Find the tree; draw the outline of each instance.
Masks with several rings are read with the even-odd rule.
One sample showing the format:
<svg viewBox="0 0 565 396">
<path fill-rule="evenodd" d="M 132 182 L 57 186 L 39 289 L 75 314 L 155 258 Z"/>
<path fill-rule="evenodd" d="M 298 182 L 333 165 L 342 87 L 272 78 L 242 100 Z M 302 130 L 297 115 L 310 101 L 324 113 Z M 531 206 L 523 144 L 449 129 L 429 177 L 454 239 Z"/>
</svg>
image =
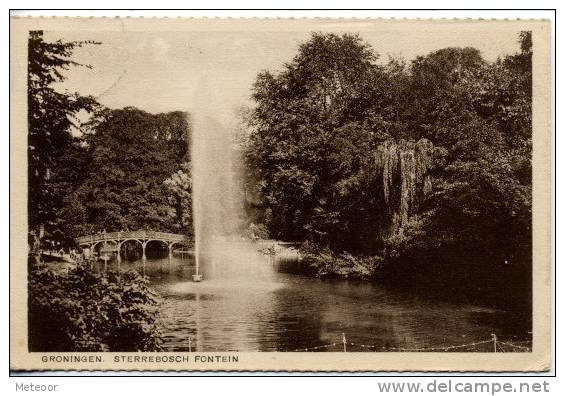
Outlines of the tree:
<svg viewBox="0 0 565 396">
<path fill-rule="evenodd" d="M 192 235 L 193 231 L 192 227 L 193 223 L 192 210 L 192 184 L 190 163 L 183 163 L 180 170 L 173 174 L 167 179 L 164 182 L 169 199 L 169 203 L 174 210 L 174 222 L 171 227 L 177 232 L 187 235 Z"/>
<path fill-rule="evenodd" d="M 432 141 L 435 145 L 449 148 L 461 138 L 459 125 L 467 123 L 475 114 L 473 103 L 483 69 L 487 63 L 482 59 L 479 51 L 473 48 L 445 48 L 417 58 L 411 63 L 409 71 L 411 78 L 405 89 L 405 94 L 408 98 L 409 105 L 404 116 L 409 128 L 416 138 L 424 137 Z"/>
<path fill-rule="evenodd" d="M 80 212 L 82 221 L 86 221 L 79 226 L 85 231 L 150 229 L 157 231 L 188 231 L 187 218 L 179 222 L 178 201 L 173 206 L 170 200 L 170 189 L 164 182 L 181 169 L 181 165 L 188 160 L 188 137 L 189 127 L 187 115 L 181 111 L 155 115 L 133 108 L 126 108 L 119 110 L 101 110 L 88 125 L 90 132 L 84 136 L 85 156 L 87 160 L 84 179 L 67 199 L 69 216 Z M 70 217 L 66 220 L 70 223 L 78 219 Z"/>
<path fill-rule="evenodd" d="M 295 57 L 277 76 L 265 71 L 259 75 L 254 86 L 253 96 L 257 104 L 253 111 L 250 122 L 253 132 L 250 136 L 245 155 L 251 169 L 257 169 L 257 174 L 253 175 L 261 187 L 262 202 L 266 222 L 272 235 L 277 238 L 301 240 L 308 237 L 321 243 L 354 243 L 359 240 L 359 234 L 374 228 L 372 221 L 378 212 L 367 212 L 365 206 L 356 206 L 364 181 L 359 174 L 370 159 L 372 150 L 389 135 L 383 126 L 388 122 L 381 117 L 370 117 L 377 111 L 387 106 L 386 77 L 382 67 L 376 64 L 377 54 L 357 35 L 343 35 L 314 33 L 308 41 L 301 45 Z M 355 226 L 347 221 L 357 222 Z M 344 202 L 348 211 L 343 209 Z"/>
<path fill-rule="evenodd" d="M 301 46 L 295 58 L 277 75 L 264 72 L 258 76 L 254 90 L 254 98 L 257 103 L 251 118 L 252 131 L 245 155 L 251 168 L 259 169 L 255 177 L 261 187 L 266 221 L 273 236 L 285 239 L 308 240 L 337 249 L 374 253 L 381 248 L 383 235 L 391 232 L 400 219 L 405 220 L 416 206 L 415 191 L 420 195 L 424 188 L 424 178 L 431 147 L 424 139 L 416 146 L 415 134 L 406 129 L 405 107 L 406 87 L 410 80 L 403 61 L 391 60 L 385 67 L 377 64 L 378 55 L 356 35 L 314 34 Z"/>
<path fill-rule="evenodd" d="M 43 31 L 31 31 L 28 42 L 28 207 L 29 228 L 37 235 L 39 226 L 44 225 L 47 232 L 52 232 L 59 208 L 58 204 L 62 199 L 62 191 L 53 187 L 52 177 L 59 169 L 59 161 L 65 151 L 73 145 L 71 128 L 81 128 L 76 115 L 81 111 L 92 111 L 98 106 L 94 97 L 87 97 L 74 93 L 56 91 L 52 84 L 64 81 L 64 72 L 72 66 L 91 67 L 77 63 L 71 59 L 74 50 L 85 45 L 100 44 L 92 41 L 57 42 L 51 43 L 43 41 Z"/>
</svg>

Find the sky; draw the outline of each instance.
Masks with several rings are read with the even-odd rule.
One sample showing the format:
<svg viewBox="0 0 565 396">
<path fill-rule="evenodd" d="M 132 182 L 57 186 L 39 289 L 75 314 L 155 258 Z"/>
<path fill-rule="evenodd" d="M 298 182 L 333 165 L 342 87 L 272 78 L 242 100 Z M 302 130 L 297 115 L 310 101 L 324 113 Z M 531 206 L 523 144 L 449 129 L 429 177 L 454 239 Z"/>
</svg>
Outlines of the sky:
<svg viewBox="0 0 565 396">
<path fill-rule="evenodd" d="M 495 29 L 485 24 L 457 22 L 433 23 L 425 20 L 415 24 L 393 23 L 374 20 L 273 20 L 268 23 L 251 22 L 228 27 L 220 24 L 209 29 L 187 26 L 181 30 L 142 31 L 138 30 L 106 31 L 84 29 L 75 31 L 45 31 L 45 40 L 98 40 L 101 45 L 88 45 L 75 51 L 73 58 L 79 62 L 91 65 L 92 69 L 74 67 L 66 73 L 67 79 L 59 88 L 95 96 L 104 105 L 111 108 L 135 107 L 154 113 L 173 111 L 204 112 L 212 114 L 226 126 L 236 122 L 236 110 L 242 106 L 251 105 L 251 87 L 258 73 L 263 70 L 277 71 L 296 54 L 298 45 L 307 40 L 312 31 L 345 32 L 358 33 L 385 60 L 391 55 L 411 59 L 448 46 L 478 48 L 485 60 L 494 61 L 497 57 L 518 52 L 518 28 L 514 25 L 501 29 L 499 24 Z"/>
</svg>

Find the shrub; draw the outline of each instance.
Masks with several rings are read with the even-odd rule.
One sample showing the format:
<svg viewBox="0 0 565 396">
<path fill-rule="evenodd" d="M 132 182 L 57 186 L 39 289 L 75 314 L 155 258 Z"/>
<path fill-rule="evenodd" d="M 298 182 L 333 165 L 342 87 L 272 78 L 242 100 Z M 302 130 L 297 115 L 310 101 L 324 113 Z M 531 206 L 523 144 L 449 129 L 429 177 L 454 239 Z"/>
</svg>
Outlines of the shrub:
<svg viewBox="0 0 565 396">
<path fill-rule="evenodd" d="M 302 262 L 306 267 L 308 272 L 316 276 L 323 278 L 329 278 L 333 277 L 340 278 L 362 280 L 368 280 L 376 277 L 384 262 L 380 256 L 355 256 L 347 252 L 337 253 L 326 247 L 322 247 L 309 242 L 302 244 L 301 251 Z"/>
<path fill-rule="evenodd" d="M 243 236 L 251 240 L 264 239 L 268 239 L 269 237 L 269 233 L 267 228 L 264 224 L 260 224 L 250 223 L 248 227 L 244 230 L 243 231 Z"/>
<path fill-rule="evenodd" d="M 135 271 L 110 271 L 98 274 L 84 265 L 79 264 L 65 272 L 53 270 L 48 265 L 32 263 L 29 270 L 28 295 L 29 351 L 158 351 L 160 341 L 155 316 L 159 300 L 149 287 L 147 278 L 141 276 Z"/>
</svg>

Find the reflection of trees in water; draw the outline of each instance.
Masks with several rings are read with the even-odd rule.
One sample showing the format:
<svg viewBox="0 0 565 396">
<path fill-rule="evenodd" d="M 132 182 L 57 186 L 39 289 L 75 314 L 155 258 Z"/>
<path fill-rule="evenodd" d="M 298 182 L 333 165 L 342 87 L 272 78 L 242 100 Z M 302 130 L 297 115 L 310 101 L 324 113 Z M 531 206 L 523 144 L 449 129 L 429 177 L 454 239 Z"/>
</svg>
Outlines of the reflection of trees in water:
<svg viewBox="0 0 565 396">
<path fill-rule="evenodd" d="M 348 351 L 389 351 L 398 348 L 421 348 L 449 346 L 489 340 L 493 331 L 507 339 L 529 339 L 518 335 L 524 325 L 516 315 L 501 311 L 473 306 L 449 304 L 422 298 L 406 292 L 398 293 L 372 284 L 343 282 L 322 282 L 308 278 L 303 286 L 276 290 L 272 320 L 277 324 L 267 323 L 265 331 L 275 329 L 278 335 L 276 342 L 277 350 L 284 351 L 308 348 L 329 344 L 338 344 L 320 351 L 341 351 L 342 334 L 345 334 L 348 344 Z M 266 338 L 262 349 L 267 349 L 273 342 Z M 361 344 L 374 346 L 375 348 L 361 347 Z"/>
<path fill-rule="evenodd" d="M 266 320 L 261 322 L 262 333 L 273 336 L 262 339 L 261 350 L 288 351 L 325 344 L 332 341 L 325 338 L 324 328 L 325 324 L 322 317 L 323 311 L 331 304 L 330 299 L 320 299 L 316 294 L 302 293 L 294 288 L 285 287 L 272 292 L 272 311 L 268 314 L 263 314 Z"/>
</svg>

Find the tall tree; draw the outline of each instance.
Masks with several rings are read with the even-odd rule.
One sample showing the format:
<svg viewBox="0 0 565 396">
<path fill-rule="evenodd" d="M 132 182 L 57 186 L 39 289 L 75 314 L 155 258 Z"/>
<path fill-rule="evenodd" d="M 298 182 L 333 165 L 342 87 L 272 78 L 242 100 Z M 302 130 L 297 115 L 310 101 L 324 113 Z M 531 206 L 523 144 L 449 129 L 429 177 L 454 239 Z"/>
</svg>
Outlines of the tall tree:
<svg viewBox="0 0 565 396">
<path fill-rule="evenodd" d="M 88 161 L 85 178 L 69 200 L 69 214 L 80 214 L 84 222 L 81 226 L 84 232 L 107 230 L 126 230 L 149 229 L 157 231 L 175 231 L 186 230 L 187 226 L 177 222 L 179 206 L 170 204 L 170 187 L 164 183 L 180 170 L 183 163 L 188 161 L 188 137 L 189 127 L 187 114 L 182 112 L 152 114 L 133 108 L 126 108 L 119 110 L 104 110 L 96 114 L 89 126 L 91 132 L 86 135 L 84 139 Z"/>
<path fill-rule="evenodd" d="M 363 182 L 358 172 L 365 167 L 372 149 L 388 135 L 382 118 L 370 116 L 378 109 L 387 106 L 383 68 L 375 63 L 378 56 L 358 35 L 313 33 L 309 40 L 300 46 L 297 55 L 276 76 L 267 71 L 260 74 L 254 86 L 253 96 L 257 104 L 251 117 L 252 132 L 246 156 L 251 167 L 258 170 L 256 177 L 261 185 L 266 221 L 273 236 L 286 239 L 312 238 L 321 242 L 354 241 L 348 221 L 360 221 L 367 224 L 367 216 L 372 217 L 377 213 L 361 212 L 365 209 L 356 205 Z M 356 231 L 365 232 L 360 225 Z M 350 210 L 347 214 L 343 204 Z"/>
<path fill-rule="evenodd" d="M 71 129 L 80 127 L 77 116 L 80 111 L 92 111 L 98 106 L 94 97 L 85 97 L 77 93 L 59 92 L 52 85 L 64 81 L 64 72 L 73 66 L 91 67 L 77 63 L 71 59 L 74 50 L 85 45 L 99 44 L 91 41 L 56 42 L 50 43 L 43 40 L 43 31 L 30 31 L 28 46 L 28 189 L 28 218 L 30 230 L 37 235 L 40 226 L 45 225 L 47 232 L 52 231 L 52 227 L 56 219 L 62 192 L 53 186 L 52 175 L 58 171 L 60 159 L 73 143 Z"/>
<path fill-rule="evenodd" d="M 314 33 L 299 49 L 293 60 L 276 76 L 266 71 L 259 75 L 254 87 L 254 98 L 257 103 L 251 117 L 252 131 L 246 153 L 249 164 L 259 171 L 254 176 L 261 186 L 266 222 L 273 236 L 285 239 L 307 239 L 338 249 L 345 249 L 356 252 L 375 252 L 381 247 L 382 235 L 389 231 L 397 219 L 405 219 L 415 201 L 410 194 L 423 190 L 425 169 L 431 146 L 424 140 L 417 146 L 413 140 L 416 135 L 406 128 L 404 95 L 410 77 L 402 61 L 393 60 L 386 65 L 377 64 L 378 54 L 357 35 Z"/>
<path fill-rule="evenodd" d="M 193 235 L 192 197 L 192 188 L 191 167 L 189 162 L 183 163 L 181 169 L 174 173 L 164 181 L 168 195 L 169 203 L 174 210 L 174 221 L 171 225 L 171 230 L 177 232 L 187 235 Z"/>
</svg>

